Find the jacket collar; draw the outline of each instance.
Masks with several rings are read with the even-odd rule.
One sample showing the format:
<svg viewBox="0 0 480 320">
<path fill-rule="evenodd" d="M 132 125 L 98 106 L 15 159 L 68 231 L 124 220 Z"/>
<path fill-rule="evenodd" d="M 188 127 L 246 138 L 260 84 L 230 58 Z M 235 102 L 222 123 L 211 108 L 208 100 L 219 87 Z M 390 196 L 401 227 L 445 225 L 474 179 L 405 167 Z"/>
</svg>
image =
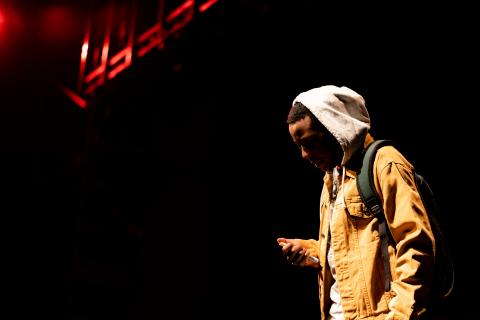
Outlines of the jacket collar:
<svg viewBox="0 0 480 320">
<path fill-rule="evenodd" d="M 363 143 L 363 148 L 354 153 L 351 158 L 346 165 L 346 176 L 350 178 L 356 178 L 357 174 L 361 167 L 364 153 L 366 149 L 369 145 L 375 141 L 375 140 L 370 133 L 367 133 Z M 332 178 L 332 172 L 326 172 L 324 178 L 324 182 L 329 183 Z"/>
<path fill-rule="evenodd" d="M 375 141 L 375 140 L 370 133 L 367 133 L 363 144 L 363 148 L 358 150 L 352 157 L 351 160 L 347 163 L 346 168 L 346 176 L 350 177 L 351 178 L 355 178 L 362 165 L 363 156 L 368 146 Z"/>
</svg>

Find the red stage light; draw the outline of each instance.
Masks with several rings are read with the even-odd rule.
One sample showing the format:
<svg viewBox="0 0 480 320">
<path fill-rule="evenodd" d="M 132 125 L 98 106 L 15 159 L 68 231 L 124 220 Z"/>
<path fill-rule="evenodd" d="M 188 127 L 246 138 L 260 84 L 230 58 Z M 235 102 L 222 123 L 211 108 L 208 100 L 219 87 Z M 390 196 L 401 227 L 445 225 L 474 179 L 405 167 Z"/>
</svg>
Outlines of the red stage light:
<svg viewBox="0 0 480 320">
<path fill-rule="evenodd" d="M 22 20 L 19 14 L 11 8 L 7 7 L 2 7 L 0 10 L 0 45 L 8 43 L 8 47 L 14 47 L 15 43 L 20 37 L 20 33 L 22 32 L 23 26 Z M 2 46 L 5 51 L 6 46 Z"/>
</svg>

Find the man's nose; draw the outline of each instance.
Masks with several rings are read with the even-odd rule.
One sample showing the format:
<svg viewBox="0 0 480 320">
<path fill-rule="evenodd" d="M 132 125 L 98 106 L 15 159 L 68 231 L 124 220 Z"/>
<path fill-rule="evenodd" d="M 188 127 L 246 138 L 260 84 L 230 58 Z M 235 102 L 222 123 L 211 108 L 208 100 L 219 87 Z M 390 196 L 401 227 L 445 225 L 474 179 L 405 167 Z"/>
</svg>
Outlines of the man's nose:
<svg viewBox="0 0 480 320">
<path fill-rule="evenodd" d="M 302 158 L 305 160 L 309 160 L 310 158 L 310 153 L 302 147 L 301 150 Z"/>
</svg>

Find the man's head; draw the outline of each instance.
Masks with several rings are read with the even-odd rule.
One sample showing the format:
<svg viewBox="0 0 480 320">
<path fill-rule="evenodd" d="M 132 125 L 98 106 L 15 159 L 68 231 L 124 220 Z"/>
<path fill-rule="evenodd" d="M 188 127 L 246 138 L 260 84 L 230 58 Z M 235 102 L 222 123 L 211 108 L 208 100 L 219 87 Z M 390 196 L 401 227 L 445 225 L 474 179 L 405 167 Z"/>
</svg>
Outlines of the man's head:
<svg viewBox="0 0 480 320">
<path fill-rule="evenodd" d="M 289 126 L 289 131 L 292 138 L 301 151 L 302 158 L 309 161 L 316 167 L 324 171 L 331 171 L 335 166 L 341 163 L 343 152 L 341 147 L 334 137 L 304 105 L 299 102 L 295 102 L 290 111 L 287 118 L 287 122 Z"/>
<path fill-rule="evenodd" d="M 289 129 L 295 142 L 301 147 L 304 139 L 302 135 L 315 133 L 319 139 L 318 132 L 324 132 L 325 137 L 316 143 L 315 149 L 309 150 L 302 148 L 303 157 L 309 160 L 324 170 L 332 170 L 334 165 L 345 166 L 355 152 L 362 148 L 366 136 L 370 128 L 370 119 L 363 97 L 354 91 L 344 86 L 325 85 L 302 92 L 293 100 L 290 114 L 291 122 Z M 337 143 L 340 147 L 342 155 L 339 162 L 337 160 Z M 326 161 L 327 152 L 329 160 L 325 164 L 319 165 L 318 163 Z"/>
</svg>

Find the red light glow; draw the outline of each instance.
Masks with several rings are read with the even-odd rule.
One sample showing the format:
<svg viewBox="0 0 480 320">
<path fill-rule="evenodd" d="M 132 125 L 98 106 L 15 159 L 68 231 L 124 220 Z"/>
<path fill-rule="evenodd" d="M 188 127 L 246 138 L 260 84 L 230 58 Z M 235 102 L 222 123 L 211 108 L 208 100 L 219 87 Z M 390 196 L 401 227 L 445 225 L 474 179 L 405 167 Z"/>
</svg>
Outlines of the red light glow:
<svg viewBox="0 0 480 320">
<path fill-rule="evenodd" d="M 44 10 L 40 15 L 40 29 L 43 36 L 49 39 L 55 40 L 64 39 L 68 39 L 75 30 L 76 28 L 75 24 L 76 18 L 74 15 L 73 11 L 67 8 L 57 7 L 52 7 Z"/>
<path fill-rule="evenodd" d="M 79 107 L 83 109 L 86 108 L 87 104 L 87 101 L 78 95 L 77 93 L 65 86 L 62 86 L 61 90 L 62 89 L 66 95 L 68 97 Z"/>
<path fill-rule="evenodd" d="M 163 12 L 165 0 L 158 0 L 158 6 L 156 12 L 156 20 L 150 25 L 139 24 L 141 32 L 137 33 L 137 0 L 130 0 L 117 4 L 114 0 L 110 0 L 108 5 L 91 14 L 87 21 L 80 54 L 80 65 L 76 91 L 69 89 L 64 89 L 65 94 L 81 108 L 85 108 L 87 104 L 86 99 L 81 97 L 92 95 L 99 86 L 112 79 L 131 65 L 136 58 L 141 58 L 154 48 L 163 49 L 166 39 L 172 36 L 178 36 L 182 34 L 176 32 L 184 28 L 194 19 L 195 5 L 197 3 L 199 12 L 204 12 L 220 1 L 216 0 L 204 0 L 199 3 L 194 0 L 182 0 L 177 6 L 173 8 L 164 16 Z M 51 8 L 44 16 L 48 17 L 49 23 L 44 20 L 47 30 L 60 29 L 65 20 L 70 14 L 63 9 Z M 182 65 L 178 64 L 174 70 L 179 71 Z"/>
<path fill-rule="evenodd" d="M 6 36 L 8 38 L 13 39 L 18 38 L 19 34 L 23 28 L 23 24 L 22 17 L 18 13 L 14 11 L 10 8 L 0 8 L 0 35 Z"/>
<path fill-rule="evenodd" d="M 202 12 L 206 11 L 208 9 L 219 0 L 209 0 L 203 4 L 199 7 L 199 11 Z"/>
<path fill-rule="evenodd" d="M 81 53 L 81 59 L 82 61 L 86 60 L 87 57 L 89 44 L 88 43 L 84 43 L 82 46 Z"/>
</svg>

